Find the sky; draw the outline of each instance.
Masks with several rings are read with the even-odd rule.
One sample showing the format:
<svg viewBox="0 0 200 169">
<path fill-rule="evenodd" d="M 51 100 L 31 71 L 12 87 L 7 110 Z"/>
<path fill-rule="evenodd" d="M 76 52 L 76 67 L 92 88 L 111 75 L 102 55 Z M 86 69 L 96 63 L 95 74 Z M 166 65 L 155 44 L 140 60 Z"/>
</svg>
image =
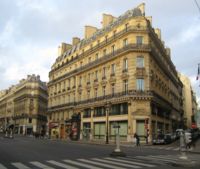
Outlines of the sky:
<svg viewBox="0 0 200 169">
<path fill-rule="evenodd" d="M 19 80 L 26 77 L 29 74 L 39 74 L 42 80 L 48 82 L 48 74 L 58 54 L 58 47 L 62 42 L 71 43 L 73 37 L 78 37 L 83 38 L 84 34 L 84 25 L 90 25 L 95 26 L 101 29 L 102 13 L 111 14 L 116 17 L 135 7 L 144 2 L 146 5 L 146 16 L 153 16 L 153 28 L 160 28 L 162 33 L 162 40 L 164 40 L 166 46 L 171 48 L 171 58 L 178 71 L 186 75 L 190 78 L 195 93 L 200 104 L 200 81 L 196 81 L 198 63 L 200 63 L 200 12 L 197 7 L 194 0 L 121 0 L 0 0 L 0 85 L 0 90 L 7 89 L 13 84 L 17 84 Z M 196 1 L 200 4 L 200 0 Z"/>
</svg>

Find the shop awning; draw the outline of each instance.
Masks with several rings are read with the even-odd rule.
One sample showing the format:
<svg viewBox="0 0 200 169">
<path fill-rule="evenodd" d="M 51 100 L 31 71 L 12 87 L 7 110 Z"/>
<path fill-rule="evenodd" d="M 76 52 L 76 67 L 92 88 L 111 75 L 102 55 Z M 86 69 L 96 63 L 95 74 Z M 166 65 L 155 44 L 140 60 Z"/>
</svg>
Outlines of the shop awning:
<svg viewBox="0 0 200 169">
<path fill-rule="evenodd" d="M 54 122 L 50 122 L 52 123 L 49 123 L 49 128 L 55 128 L 59 126 L 59 124 Z"/>
</svg>

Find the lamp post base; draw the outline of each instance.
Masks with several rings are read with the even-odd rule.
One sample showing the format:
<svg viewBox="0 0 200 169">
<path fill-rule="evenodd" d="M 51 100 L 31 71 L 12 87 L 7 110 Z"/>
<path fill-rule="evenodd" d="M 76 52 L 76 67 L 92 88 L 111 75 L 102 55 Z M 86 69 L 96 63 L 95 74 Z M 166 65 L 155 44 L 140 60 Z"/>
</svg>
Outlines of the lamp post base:
<svg viewBox="0 0 200 169">
<path fill-rule="evenodd" d="M 120 150 L 115 150 L 109 155 L 112 157 L 126 157 L 126 154 Z"/>
</svg>

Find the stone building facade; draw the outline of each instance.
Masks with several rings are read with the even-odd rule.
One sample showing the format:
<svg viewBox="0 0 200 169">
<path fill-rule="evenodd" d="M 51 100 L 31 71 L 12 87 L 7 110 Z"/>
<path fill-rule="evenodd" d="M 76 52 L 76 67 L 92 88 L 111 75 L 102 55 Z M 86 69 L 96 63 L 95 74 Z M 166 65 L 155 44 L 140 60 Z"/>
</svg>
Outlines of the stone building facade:
<svg viewBox="0 0 200 169">
<path fill-rule="evenodd" d="M 184 118 L 184 124 L 186 128 L 190 128 L 198 126 L 196 124 L 195 117 L 197 113 L 197 103 L 196 96 L 191 86 L 191 84 L 190 79 L 186 76 L 180 73 L 179 74 L 180 79 L 183 84 L 183 102 Z"/>
<path fill-rule="evenodd" d="M 182 102 L 182 84 L 180 81 L 175 67 L 171 60 L 170 53 L 170 49 L 165 47 L 164 43 L 161 38 L 161 34 L 160 30 L 152 27 L 152 18 L 145 16 L 144 3 L 137 7 L 116 18 L 108 14 L 103 14 L 102 28 L 99 29 L 92 26 L 85 26 L 85 37 L 81 40 L 76 37 L 72 39 L 72 44 L 62 43 L 59 49 L 59 55 L 52 67 L 49 76 L 48 90 L 49 94 L 48 105 L 48 117 L 50 133 L 52 136 L 56 135 L 61 138 L 67 138 L 76 135 L 78 139 L 107 140 L 114 140 L 115 134 L 118 130 L 114 126 L 120 126 L 119 131 L 122 140 L 127 141 L 132 141 L 135 131 L 140 135 L 142 140 L 148 134 L 150 139 L 160 132 L 170 132 L 179 127 L 183 115 Z"/>
<path fill-rule="evenodd" d="M 46 83 L 41 81 L 39 76 L 32 75 L 28 75 L 26 79 L 23 79 L 16 85 L 11 86 L 9 89 L 1 91 L 0 94 L 0 127 L 3 129 L 7 128 L 11 125 L 14 125 L 14 132 L 17 134 L 33 134 L 34 132 L 38 132 L 45 131 L 46 129 L 47 117 L 46 118 L 47 108 L 47 98 L 48 96 L 47 91 L 47 87 Z"/>
</svg>

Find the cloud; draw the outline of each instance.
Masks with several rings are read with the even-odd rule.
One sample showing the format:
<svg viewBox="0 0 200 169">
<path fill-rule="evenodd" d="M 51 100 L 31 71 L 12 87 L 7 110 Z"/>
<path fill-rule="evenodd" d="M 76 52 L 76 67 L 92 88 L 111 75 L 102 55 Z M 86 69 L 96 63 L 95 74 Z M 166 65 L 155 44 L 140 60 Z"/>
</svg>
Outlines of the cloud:
<svg viewBox="0 0 200 169">
<path fill-rule="evenodd" d="M 141 0 L 129 1 L 131 0 L 110 0 L 106 1 L 98 0 L 72 0 L 19 0 L 15 1 L 11 0 L 4 0 L 0 2 L 1 17 L 0 18 L 0 79 L 1 77 L 0 89 L 5 88 L 23 78 L 28 74 L 41 74 L 42 79 L 48 80 L 48 73 L 57 56 L 57 48 L 60 43 L 63 42 L 71 43 L 72 37 L 76 36 L 83 38 L 85 25 L 93 25 L 99 28 L 101 27 L 102 13 L 106 13 L 111 14 L 117 17 L 130 9 L 134 8 L 141 3 Z M 170 47 L 172 52 L 172 59 L 177 68 L 177 70 L 191 77 L 192 83 L 197 91 L 197 95 L 200 96 L 198 85 L 196 81 L 194 80 L 197 72 L 197 63 L 199 63 L 199 56 L 200 50 L 199 46 L 200 42 L 200 23 L 197 19 L 199 16 L 199 12 L 195 5 L 195 3 L 191 1 L 186 1 L 180 2 L 180 0 L 163 1 L 157 0 L 151 1 L 147 0 L 143 0 L 146 4 L 146 16 L 153 16 L 153 26 L 161 29 L 162 33 L 162 37 L 166 45 Z"/>
<path fill-rule="evenodd" d="M 194 41 L 200 37 L 200 24 L 199 20 L 194 20 L 196 21 L 193 21 L 192 25 L 189 25 L 183 28 L 181 32 L 177 33 L 177 35 L 170 39 L 168 43 L 169 43 L 170 46 L 175 47 L 180 46 L 186 44 L 190 45 L 189 44 Z"/>
</svg>

